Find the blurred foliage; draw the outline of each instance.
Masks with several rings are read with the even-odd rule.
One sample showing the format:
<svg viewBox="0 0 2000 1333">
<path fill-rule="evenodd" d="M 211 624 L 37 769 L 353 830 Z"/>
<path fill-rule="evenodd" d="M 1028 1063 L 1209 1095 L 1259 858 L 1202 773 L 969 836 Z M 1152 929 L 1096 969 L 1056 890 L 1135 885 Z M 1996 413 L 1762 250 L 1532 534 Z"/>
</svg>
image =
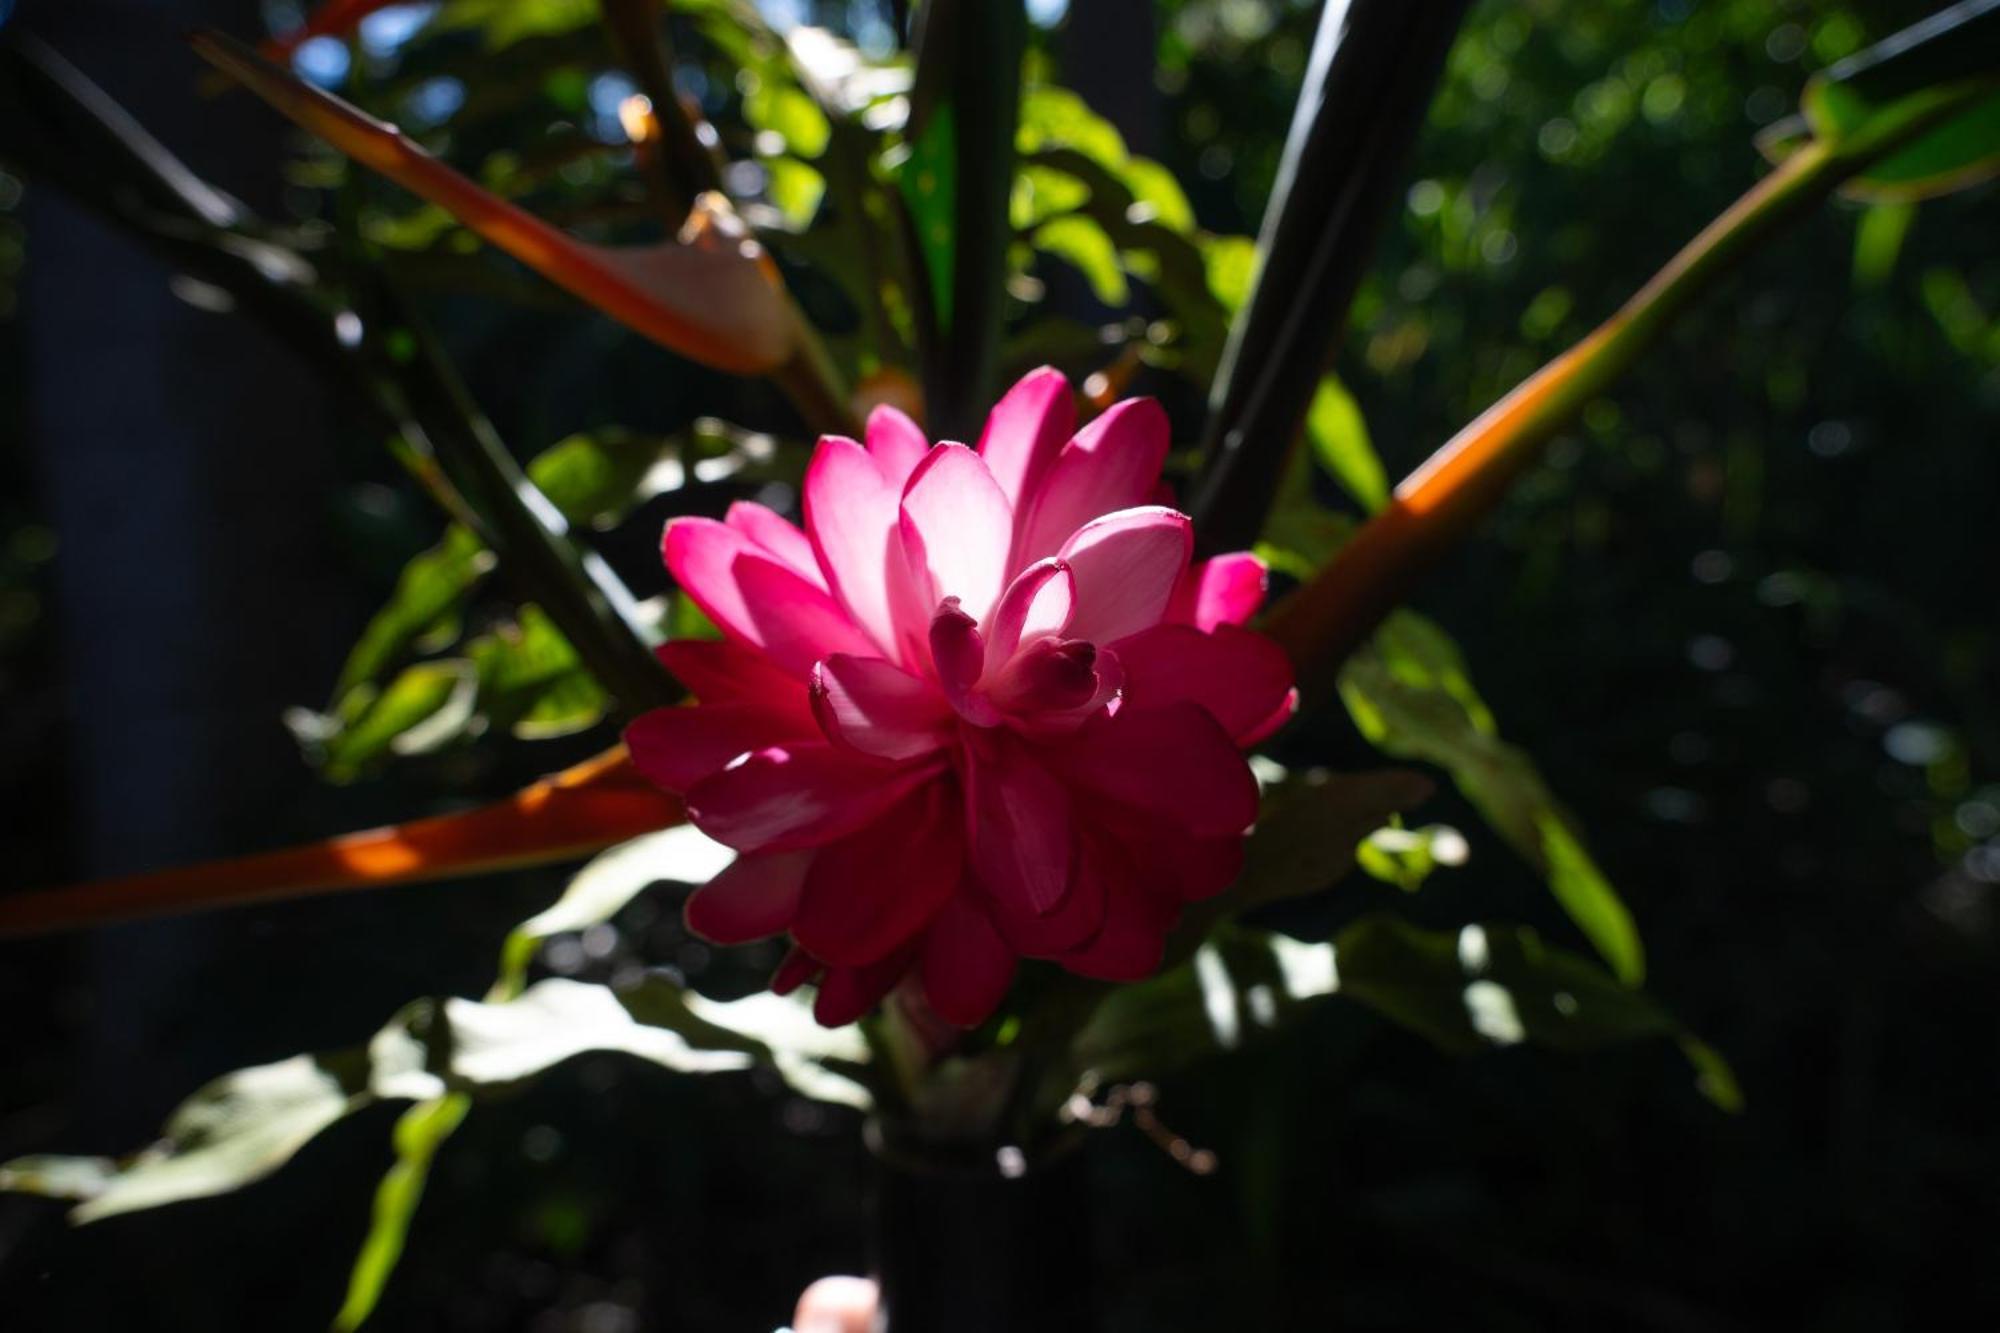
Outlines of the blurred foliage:
<svg viewBox="0 0 2000 1333">
<path fill-rule="evenodd" d="M 1756 260 L 1611 401 L 1599 402 L 1423 604 L 1464 646 L 1410 613 L 1347 676 L 1354 726 L 1329 715 L 1286 742 L 1287 754 L 1366 768 L 1370 741 L 1448 772 L 1462 794 L 1424 812 L 1468 831 L 1458 845 L 1371 837 L 1361 862 L 1381 883 L 1270 908 L 1268 922 L 1333 948 L 1247 927 L 1153 983 L 1150 999 L 1214 1035 L 1225 1003 L 1243 1031 L 1296 1017 L 1290 1036 L 1237 1052 L 1230 1078 L 1168 1077 L 1163 1112 L 1218 1153 L 1224 1172 L 1198 1180 L 1136 1135 L 1104 1134 L 1096 1165 L 1114 1328 L 1264 1326 L 1337 1317 L 1349 1327 L 1898 1327 L 1996 1305 L 1978 1244 L 1994 1225 L 1990 1047 L 2000 829 L 1991 426 L 2000 396 L 1992 188 L 1922 206 L 1838 207 Z M 1537 0 L 1480 7 L 1452 58 L 1407 193 L 1268 539 L 1281 569 L 1307 573 L 1435 444 L 1597 320 L 1757 174 L 1751 136 L 1782 121 L 1805 78 L 1929 8 L 1893 0 Z M 432 1159 L 459 1127 L 447 1095 L 405 1119 L 345 1321 L 382 1298 L 382 1327 L 513 1327 L 538 1309 L 550 1327 L 770 1327 L 805 1277 L 858 1264 L 850 1119 L 801 1099 L 638 1086 L 586 1059 L 580 1084 L 526 1091 L 506 1116 L 474 1117 L 439 1162 L 414 1241 L 433 1256 L 383 1289 Z M 1088 109 L 1096 62 L 1140 56 L 1070 49 L 1058 6 L 1035 35 L 1014 197 L 1008 372 L 1051 358 L 1080 377 L 1134 354 L 1146 388 L 1185 404 L 1205 387 L 1247 272 L 1316 9 L 1275 0 L 1159 0 L 1155 122 L 1115 125 Z M 293 165 L 300 229 L 338 249 L 361 235 L 431 307 L 455 356 L 544 491 L 643 597 L 663 592 L 654 540 L 662 515 L 753 496 L 786 508 L 801 437 L 771 396 L 658 360 L 474 245 L 443 215 L 310 146 Z M 851 38 L 801 50 L 732 2 L 676 4 L 676 77 L 721 132 L 727 182 L 852 377 L 915 362 L 908 275 L 879 253 L 908 72 L 873 4 L 767 5 Z M 379 604 L 321 712 L 290 720 L 326 776 L 446 794 L 505 778 L 500 738 L 601 743 L 600 699 L 544 616 L 492 581 L 478 540 L 428 518 L 363 463 L 338 515 Z M 617 110 L 631 91 L 583 2 L 451 0 L 421 41 L 385 13 L 351 47 L 316 45 L 300 65 L 426 139 L 490 188 L 600 240 L 656 229 Z M 637 890 L 509 942 L 502 974 L 621 983 L 655 963 L 726 998 L 755 987 L 768 953 L 718 960 Z M 1721 1127 L 1663 1043 L 1579 1062 L 1495 1035 L 1562 1029 L 1579 995 L 1608 1004 L 1620 1030 L 1678 1038 L 1716 1101 L 1740 1091 L 1667 1009 L 1731 1056 L 1749 1111 Z M 12 499 L 0 513 L 0 663 L 50 675 L 35 608 L 51 541 Z M 1349 1006 L 1291 1010 L 1335 985 L 1474 1058 L 1448 1065 Z M 1628 980 L 1641 971 L 1636 915 L 1662 1001 L 1637 996 L 1549 938 L 1588 941 Z M 504 931 L 506 905 L 448 945 L 460 972 Z M 0 312 L 20 244 L 0 175 Z M 284 1306 L 293 1323 L 325 1317 L 330 1269 Z M 652 1151 L 666 1125 L 704 1145 L 704 1161 Z M 799 1243 L 774 1265 L 744 1240 L 759 1228 Z M 1513 1008 L 1469 1003 L 1490 966 Z M 1549 875 L 1560 913 L 1500 844 Z M 425 757 L 401 777 L 380 777 L 393 754 Z"/>
</svg>

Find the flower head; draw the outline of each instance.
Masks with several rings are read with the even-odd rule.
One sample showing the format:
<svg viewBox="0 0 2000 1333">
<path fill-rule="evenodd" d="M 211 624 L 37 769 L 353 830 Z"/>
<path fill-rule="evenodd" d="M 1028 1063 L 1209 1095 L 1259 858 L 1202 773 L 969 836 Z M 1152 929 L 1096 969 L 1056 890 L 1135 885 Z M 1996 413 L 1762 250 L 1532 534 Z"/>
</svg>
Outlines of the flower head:
<svg viewBox="0 0 2000 1333">
<path fill-rule="evenodd" d="M 941 1017 L 970 1027 L 999 1005 L 1021 957 L 1049 959 L 1088 977 L 1131 980 L 1153 972 L 1183 903 L 1219 892 L 1235 877 L 1256 808 L 1256 784 L 1240 751 L 1280 726 L 1293 708 L 1292 668 L 1276 645 L 1241 626 L 1264 598 L 1265 569 L 1247 553 L 1191 564 L 1191 521 L 1159 500 L 1169 423 L 1151 399 L 1119 402 L 1078 432 L 1068 382 L 1049 368 L 1024 377 L 993 410 L 977 448 L 929 442 L 906 415 L 882 407 L 868 420 L 867 443 L 823 437 L 804 479 L 804 531 L 762 505 L 737 503 L 723 520 L 676 518 L 664 533 L 664 560 L 679 585 L 724 632 L 722 641 L 676 640 L 660 654 L 700 702 L 643 715 L 626 732 L 641 771 L 684 798 L 694 824 L 743 855 L 687 902 L 689 928 L 721 944 L 789 934 L 795 947 L 772 984 L 781 991 L 818 977 L 817 1016 L 830 1025 L 854 1020 L 911 973 Z"/>
</svg>

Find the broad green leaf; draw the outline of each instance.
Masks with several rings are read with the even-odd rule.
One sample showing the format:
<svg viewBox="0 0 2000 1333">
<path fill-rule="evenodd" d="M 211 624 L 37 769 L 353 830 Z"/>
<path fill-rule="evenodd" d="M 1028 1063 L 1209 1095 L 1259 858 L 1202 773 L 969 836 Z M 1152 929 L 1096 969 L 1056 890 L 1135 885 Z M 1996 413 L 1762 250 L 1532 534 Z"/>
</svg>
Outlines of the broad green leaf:
<svg viewBox="0 0 2000 1333">
<path fill-rule="evenodd" d="M 1305 943 L 1274 933 L 1234 926 L 1221 928 L 1187 961 L 1147 981 L 1111 991 L 1071 1043 L 1072 1069 L 1085 1088 L 1167 1073 L 1203 1058 L 1236 1050 L 1285 1024 L 1306 1002 L 1335 993 L 1353 998 L 1456 1055 L 1527 1041 L 1564 1051 L 1586 1051 L 1650 1037 L 1674 1040 L 1695 1068 L 1699 1090 L 1724 1110 L 1740 1110 L 1741 1092 L 1722 1057 L 1683 1029 L 1651 999 L 1615 981 L 1589 960 L 1546 945 L 1526 927 L 1470 925 L 1458 931 L 1429 932 L 1389 916 L 1373 915 L 1352 923 L 1331 943 Z"/>
<path fill-rule="evenodd" d="M 201 1089 L 173 1114 L 157 1145 L 107 1166 L 99 1159 L 30 1158 L 0 1166 L 0 1187 L 81 1199 L 74 1220 L 82 1222 L 238 1189 L 275 1171 L 322 1131 L 362 1107 L 384 1100 L 428 1100 L 508 1088 L 583 1053 L 601 1051 L 631 1055 L 679 1072 L 702 1073 L 748 1068 L 751 1056 L 734 1049 L 699 1049 L 677 1032 L 640 1023 L 607 988 L 553 977 L 530 987 L 512 1000 L 481 1002 L 463 999 L 423 1000 L 407 1006 L 362 1049 L 321 1056 L 305 1055 L 228 1074 Z"/>
<path fill-rule="evenodd" d="M 1861 172 L 1840 188 L 1847 197 L 1880 203 L 1910 203 L 1949 194 L 2000 175 L 2000 91 Z M 1802 100 L 1804 125 L 1815 138 L 1837 142 L 1866 131 L 1877 118 L 1895 112 L 1895 104 L 1877 105 L 1846 85 L 1821 76 L 1809 82 Z M 1788 140 L 1780 129 L 1764 138 L 1766 152 L 1779 155 L 1797 143 L 1796 136 Z"/>
<path fill-rule="evenodd" d="M 1699 1090 L 1726 1111 L 1741 1108 L 1741 1094 L 1721 1057 L 1691 1036 L 1651 998 L 1612 978 L 1590 960 L 1544 943 L 1531 928 L 1502 925 L 1468 925 L 1457 931 L 1430 932 L 1383 914 L 1360 919 L 1342 931 L 1332 947 L 1339 992 L 1357 999 L 1450 1052 L 1464 1053 L 1526 1041 L 1573 1053 L 1652 1036 L 1675 1040 L 1695 1065 Z"/>
<path fill-rule="evenodd" d="M 1499 739 L 1492 716 L 1474 689 L 1454 643 L 1433 623 L 1405 609 L 1389 617 L 1370 644 L 1351 657 L 1340 678 L 1339 692 L 1358 728 L 1371 743 L 1394 757 L 1435 764 L 1449 772 L 1458 787 L 1492 827 L 1543 874 L 1560 905 L 1626 984 L 1635 986 L 1645 977 L 1643 948 L 1630 914 L 1577 837 L 1528 755 Z"/>
<path fill-rule="evenodd" d="M 731 1002 L 715 1001 L 652 977 L 621 997 L 628 1009 L 643 1022 L 675 1030 L 700 1049 L 739 1052 L 773 1068 L 795 1092 L 812 1099 L 869 1111 L 875 1098 L 867 1074 L 869 1048 L 857 1025 L 826 1029 L 813 1018 L 810 1001 L 800 992 L 781 996 L 765 991 Z"/>
<path fill-rule="evenodd" d="M 1306 428 L 1315 456 L 1328 473 L 1348 494 L 1371 513 L 1385 507 L 1390 492 L 1383 467 L 1372 445 L 1364 418 L 1350 393 L 1338 379 L 1330 375 L 1322 378 L 1308 413 Z"/>
<path fill-rule="evenodd" d="M 368 1101 L 364 1063 L 351 1054 L 327 1058 L 302 1055 L 271 1064 L 243 1069 L 214 1080 L 185 1101 L 166 1124 L 159 1142 L 124 1160 L 33 1157 L 0 1165 L 0 1188 L 80 1200 L 72 1218 L 79 1223 L 230 1191 L 269 1175 L 326 1128 Z"/>
<path fill-rule="evenodd" d="M 1062 259 L 1080 270 L 1088 280 L 1097 299 L 1108 306 L 1121 307 L 1129 300 L 1130 294 L 1116 248 L 1102 228 L 1088 218 L 1073 214 L 1052 219 L 1035 230 L 1033 241 L 1035 248 Z"/>
<path fill-rule="evenodd" d="M 616 524 L 640 501 L 681 484 L 684 474 L 670 465 L 661 476 L 662 464 L 677 463 L 679 450 L 674 442 L 615 429 L 571 435 L 537 455 L 527 466 L 528 477 L 568 521 L 577 524 L 605 528 Z"/>
</svg>

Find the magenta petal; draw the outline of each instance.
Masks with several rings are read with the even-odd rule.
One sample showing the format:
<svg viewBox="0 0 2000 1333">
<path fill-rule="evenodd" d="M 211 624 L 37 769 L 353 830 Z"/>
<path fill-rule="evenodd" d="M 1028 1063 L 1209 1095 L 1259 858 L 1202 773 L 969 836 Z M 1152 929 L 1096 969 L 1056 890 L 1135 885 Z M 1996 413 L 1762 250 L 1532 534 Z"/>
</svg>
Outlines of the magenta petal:
<svg viewBox="0 0 2000 1333">
<path fill-rule="evenodd" d="M 1256 818 L 1258 795 L 1255 778 L 1229 736 L 1215 719 L 1196 704 L 1180 703 L 1154 708 L 1123 706 L 1114 713 L 1094 715 L 1059 752 L 1065 777 L 1087 791 L 1198 836 L 1240 835 Z"/>
<path fill-rule="evenodd" d="M 898 760 L 914 759 L 941 749 L 950 739 L 951 708 L 936 686 L 882 659 L 837 654 L 816 665 L 811 682 L 811 698 L 815 714 L 827 738 L 878 758 Z"/>
<path fill-rule="evenodd" d="M 781 996 L 789 994 L 805 982 L 818 976 L 823 971 L 823 963 L 795 945 L 790 949 L 773 973 L 769 986 L 773 993 Z"/>
<path fill-rule="evenodd" d="M 929 640 L 932 665 L 946 698 L 960 715 L 980 726 L 993 726 L 999 721 L 998 714 L 984 697 L 972 692 L 982 676 L 985 658 L 983 640 L 975 622 L 959 608 L 956 598 L 947 598 L 939 606 L 930 626 Z"/>
<path fill-rule="evenodd" d="M 899 593 L 911 582 L 897 525 L 901 486 L 890 483 L 860 444 L 838 436 L 821 438 L 802 484 L 806 528 L 832 592 L 884 655 L 903 661 L 897 623 Z"/>
<path fill-rule="evenodd" d="M 713 943 L 731 946 L 780 935 L 791 926 L 814 852 L 791 852 L 743 856 L 690 895 L 683 911 L 689 932 Z"/>
<path fill-rule="evenodd" d="M 811 735 L 800 729 L 795 716 L 749 704 L 703 705 L 655 709 L 632 720 L 623 736 L 636 768 L 649 780 L 668 791 L 683 793 L 743 754 Z"/>
<path fill-rule="evenodd" d="M 925 937 L 921 962 L 924 990 L 934 1011 L 942 1018 L 961 1027 L 971 1028 L 985 1021 L 1004 998 L 1015 971 L 1016 957 L 975 900 L 961 893 L 951 899 L 933 921 Z"/>
<path fill-rule="evenodd" d="M 831 964 L 849 966 L 873 963 L 902 947 L 918 934 L 959 885 L 964 871 L 964 839 L 956 809 L 946 810 L 942 784 L 931 783 L 867 827 L 816 852 L 791 931 L 801 946 Z"/>
<path fill-rule="evenodd" d="M 1268 591 L 1268 570 L 1260 558 L 1246 551 L 1217 556 L 1192 566 L 1176 589 L 1165 619 L 1209 631 L 1222 624 L 1245 624 L 1261 607 Z"/>
<path fill-rule="evenodd" d="M 805 684 L 779 668 L 761 650 L 728 640 L 680 639 L 660 645 L 655 651 L 660 663 L 704 704 L 749 704 L 812 722 Z"/>
<path fill-rule="evenodd" d="M 725 524 L 749 537 L 753 543 L 822 591 L 826 590 L 825 580 L 810 542 L 803 531 L 766 506 L 751 501 L 738 501 L 731 505 L 725 516 Z"/>
<path fill-rule="evenodd" d="M 872 645 L 827 593 L 805 580 L 738 531 L 706 518 L 676 518 L 667 525 L 662 548 L 669 571 L 687 594 L 728 636 L 762 649 L 782 669 L 803 680 L 815 661 L 835 652 L 868 652 Z"/>
<path fill-rule="evenodd" d="M 1043 636 L 1063 634 L 1071 619 L 1075 596 L 1074 577 L 1066 564 L 1052 556 L 1027 567 L 1012 580 L 992 613 L 986 637 L 986 671 L 995 672 L 1011 658 L 1022 642 Z"/>
<path fill-rule="evenodd" d="M 1084 523 L 1101 515 L 1145 504 L 1152 497 L 1170 442 L 1170 427 L 1164 411 L 1152 399 L 1132 399 L 1117 403 L 1085 427 L 1064 447 L 1036 493 L 1013 554 L 1016 567 L 1054 553 Z"/>
<path fill-rule="evenodd" d="M 1294 686 L 1292 664 L 1276 643 L 1260 634 L 1231 625 L 1219 625 L 1213 633 L 1204 633 L 1190 625 L 1162 624 L 1119 641 L 1114 647 L 1124 671 L 1124 688 L 1128 706 L 1146 708 L 1174 702 L 1193 702 L 1209 712 L 1239 745 L 1249 744 L 1274 716 L 1290 716 L 1286 702 Z"/>
<path fill-rule="evenodd" d="M 1237 738 L 1239 745 L 1248 748 L 1259 744 L 1287 724 L 1297 712 L 1300 704 L 1299 690 L 1294 688 L 1287 691 L 1286 695 L 1268 716 Z"/>
<path fill-rule="evenodd" d="M 791 850 L 822 845 L 844 836 L 873 821 L 920 783 L 931 780 L 940 769 L 935 763 L 895 767 L 821 743 L 765 748 L 695 785 L 685 796 L 690 820 L 711 838 L 743 851 Z"/>
<path fill-rule="evenodd" d="M 820 981 L 814 1007 L 814 1018 L 824 1026 L 837 1027 L 854 1022 L 870 1012 L 896 984 L 910 967 L 914 956 L 913 952 L 898 954 L 863 967 L 829 967 Z"/>
<path fill-rule="evenodd" d="M 970 861 L 975 877 L 988 894 L 1017 911 L 1047 914 L 1059 906 L 1068 887 L 1073 853 L 1070 795 L 1061 782 L 1035 757 L 1035 753 L 1008 734 L 996 733 L 987 742 L 967 746 L 967 809 L 971 836 Z"/>
<path fill-rule="evenodd" d="M 1065 635 L 1109 644 L 1160 622 L 1192 551 L 1192 529 L 1189 517 L 1169 509 L 1146 505 L 1109 514 L 1086 523 L 1065 542 L 1059 557 L 1070 566 L 1076 587 L 1075 607 Z"/>
<path fill-rule="evenodd" d="M 962 445 L 944 444 L 931 451 L 912 474 L 900 502 L 900 531 L 912 570 L 927 570 L 931 580 L 931 599 L 957 597 L 963 610 L 977 622 L 983 622 L 1003 589 L 1012 539 L 1013 517 L 1010 504 L 978 455 Z"/>
<path fill-rule="evenodd" d="M 1196 836 L 1177 826 L 1146 819 L 1120 818 L 1121 812 L 1109 811 L 1101 822 L 1107 833 L 1119 842 L 1136 871 L 1137 882 L 1156 895 L 1186 901 L 1205 899 L 1228 888 L 1241 873 L 1249 840 L 1240 835 Z"/>
<path fill-rule="evenodd" d="M 1106 886 L 1102 875 L 1086 875 L 1073 863 L 1069 886 L 1057 908 L 1046 914 L 1021 909 L 987 895 L 986 902 L 991 919 L 1014 951 L 1024 957 L 1053 958 L 1089 940 L 1101 928 L 1106 912 Z"/>
<path fill-rule="evenodd" d="M 1005 394 L 989 415 L 977 447 L 999 485 L 1016 510 L 1021 510 L 1075 430 L 1076 404 L 1070 385 L 1061 372 L 1046 366 L 1028 373 Z"/>
<path fill-rule="evenodd" d="M 1171 901 L 1148 891 L 1142 875 L 1121 846 L 1109 838 L 1093 836 L 1084 840 L 1077 871 L 1081 890 L 1103 898 L 1105 905 L 1101 923 L 1094 936 L 1057 958 L 1064 967 L 1079 974 L 1102 980 L 1129 981 L 1141 979 L 1157 971 L 1162 961 L 1166 934 L 1173 924 L 1178 911 Z"/>
<path fill-rule="evenodd" d="M 867 420 L 865 434 L 867 451 L 886 481 L 899 494 L 914 470 L 931 448 L 931 444 L 920 427 L 898 408 L 884 404 L 874 408 Z"/>
</svg>

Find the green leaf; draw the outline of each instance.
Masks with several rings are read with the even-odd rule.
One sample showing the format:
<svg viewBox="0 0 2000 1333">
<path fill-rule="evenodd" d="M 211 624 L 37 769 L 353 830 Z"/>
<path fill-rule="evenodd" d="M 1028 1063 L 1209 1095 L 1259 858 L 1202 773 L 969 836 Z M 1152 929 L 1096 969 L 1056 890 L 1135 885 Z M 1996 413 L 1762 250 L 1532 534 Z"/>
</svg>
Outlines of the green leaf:
<svg viewBox="0 0 2000 1333">
<path fill-rule="evenodd" d="M 602 719 L 607 703 L 605 693 L 551 620 L 534 604 L 522 605 L 518 621 L 468 643 L 465 651 L 476 669 L 478 709 L 496 726 L 506 726 L 522 739 L 549 739 L 588 728 Z"/>
<path fill-rule="evenodd" d="M 1459 789 L 1508 844 L 1542 872 L 1560 905 L 1626 984 L 1637 985 L 1645 977 L 1643 948 L 1631 916 L 1576 835 L 1528 755 L 1499 739 L 1493 718 L 1471 683 L 1455 644 L 1434 624 L 1410 611 L 1398 611 L 1386 621 L 1371 643 L 1350 658 L 1340 677 L 1339 692 L 1358 728 L 1371 743 L 1394 757 L 1435 764 L 1449 772 Z"/>
<path fill-rule="evenodd" d="M 1088 218 L 1073 214 L 1049 220 L 1036 229 L 1033 240 L 1035 248 L 1064 260 L 1080 270 L 1088 280 L 1097 299 L 1108 306 L 1122 307 L 1131 297 L 1116 247 L 1101 227 Z"/>
<path fill-rule="evenodd" d="M 431 22 L 436 30 L 479 29 L 489 50 L 497 50 L 529 37 L 567 32 L 596 22 L 598 18 L 597 0 L 448 0 Z"/>
<path fill-rule="evenodd" d="M 800 231 L 809 228 L 817 215 L 826 191 L 826 181 L 819 171 L 799 160 L 787 156 L 767 159 L 764 164 L 769 177 L 768 192 L 772 204 L 780 213 L 788 227 Z"/>
<path fill-rule="evenodd" d="M 735 853 L 686 824 L 625 842 L 592 858 L 571 880 L 562 896 L 551 906 L 513 929 L 503 946 L 498 989 L 504 994 L 518 990 L 536 950 L 547 940 L 559 934 L 584 930 L 609 920 L 645 890 L 663 881 L 695 885 L 704 884 L 734 861 Z"/>
<path fill-rule="evenodd" d="M 411 755 L 430 752 L 463 734 L 474 715 L 474 706 L 480 690 L 479 676 L 470 663 L 455 659 L 414 664 L 400 672 L 379 695 L 370 695 L 365 685 L 359 695 L 366 701 L 352 721 L 323 737 L 323 772 L 333 782 L 351 781 L 376 761 L 390 754 Z"/>
<path fill-rule="evenodd" d="M 1196 217 L 1185 193 L 1171 171 L 1160 163 L 1137 157 L 1128 160 L 1120 174 L 1132 193 L 1136 204 L 1146 211 L 1132 220 L 1154 220 L 1176 232 L 1191 234 L 1196 230 Z"/>
<path fill-rule="evenodd" d="M 351 1333 L 362 1326 L 373 1312 L 404 1250 L 410 1225 L 423 1194 L 434 1157 L 470 1111 L 471 1097 L 459 1093 L 417 1103 L 402 1114 L 392 1134 L 396 1160 L 378 1185 L 372 1207 L 370 1227 L 353 1266 L 342 1305 L 332 1324 L 337 1333 Z"/>
<path fill-rule="evenodd" d="M 278 1169 L 312 1139 L 348 1114 L 381 1100 L 438 1100 L 454 1094 L 508 1089 L 580 1054 L 599 1051 L 628 1054 L 679 1072 L 702 1073 L 748 1068 L 752 1059 L 736 1049 L 698 1049 L 679 1033 L 641 1023 L 604 987 L 550 977 L 509 1000 L 482 1002 L 463 999 L 423 1000 L 407 1006 L 362 1049 L 318 1056 L 307 1055 L 231 1073 L 202 1088 L 173 1114 L 158 1145 L 106 1167 L 97 1159 L 30 1158 L 0 1166 L 0 1187 L 27 1192 L 47 1190 L 83 1200 L 73 1214 L 78 1223 L 237 1189 Z"/>
<path fill-rule="evenodd" d="M 1879 203 L 1866 208 L 1861 214 L 1857 225 L 1853 261 L 1853 273 L 1856 287 L 1879 288 L 1891 277 L 1917 210 L 1911 203 Z"/>
<path fill-rule="evenodd" d="M 537 455 L 527 466 L 527 476 L 568 521 L 606 529 L 624 518 L 639 501 L 678 486 L 683 475 L 678 469 L 667 468 L 668 485 L 657 480 L 661 463 L 675 461 L 677 450 L 673 442 L 616 429 L 571 435 Z"/>
<path fill-rule="evenodd" d="M 337 702 L 362 683 L 380 678 L 423 637 L 454 621 L 468 596 L 494 565 L 494 557 L 470 531 L 452 524 L 436 546 L 412 559 L 405 567 L 387 604 L 372 618 L 344 664 L 333 694 Z"/>
<path fill-rule="evenodd" d="M 1364 418 L 1351 394 L 1336 377 L 1329 375 L 1321 380 L 1307 415 L 1307 431 L 1316 458 L 1334 480 L 1369 512 L 1379 511 L 1388 503 L 1389 489 L 1383 467 L 1372 445 Z"/>
<path fill-rule="evenodd" d="M 1226 235 L 1205 238 L 1202 247 L 1210 290 L 1221 305 L 1232 313 L 1240 309 L 1247 297 L 1256 271 L 1257 251 L 1255 242 L 1250 237 Z"/>
<path fill-rule="evenodd" d="M 825 114 L 811 96 L 796 87 L 760 77 L 753 91 L 746 95 L 743 105 L 745 118 L 754 128 L 775 134 L 783 141 L 786 150 L 801 159 L 817 158 L 826 150 L 831 134 L 831 127 Z"/>
<path fill-rule="evenodd" d="M 322 1131 L 368 1101 L 365 1062 L 350 1054 L 323 1058 L 304 1055 L 227 1074 L 200 1089 L 172 1115 L 157 1144 L 118 1162 L 92 1158 L 26 1158 L 0 1166 L 0 1189 L 81 1200 L 72 1217 L 78 1224 L 178 1201 L 227 1193 L 271 1174 Z"/>
<path fill-rule="evenodd" d="M 1371 877 L 1410 892 L 1417 891 L 1437 867 L 1464 865 L 1469 850 L 1463 835 L 1450 826 L 1440 824 L 1411 829 L 1398 826 L 1378 829 L 1365 838 L 1355 853 L 1358 866 Z"/>
<path fill-rule="evenodd" d="M 620 998 L 640 1021 L 675 1030 L 699 1049 L 739 1052 L 773 1068 L 795 1092 L 812 1099 L 869 1111 L 875 1100 L 868 1072 L 869 1049 L 858 1025 L 824 1028 L 813 1016 L 810 1002 L 800 991 L 781 996 L 765 991 L 735 1001 L 717 1002 L 652 977 Z"/>
<path fill-rule="evenodd" d="M 1583 1052 L 1637 1039 L 1666 1036 L 1680 1044 L 1696 1068 L 1700 1090 L 1725 1111 L 1741 1109 L 1741 1094 L 1721 1057 L 1694 1039 L 1651 998 L 1613 979 L 1588 959 L 1546 944 L 1531 928 L 1502 925 L 1469 925 L 1455 932 L 1430 932 L 1384 914 L 1361 919 L 1340 932 L 1333 946 L 1338 989 L 1451 1052 L 1464 1053 L 1528 1041 L 1562 1051 Z"/>
</svg>

